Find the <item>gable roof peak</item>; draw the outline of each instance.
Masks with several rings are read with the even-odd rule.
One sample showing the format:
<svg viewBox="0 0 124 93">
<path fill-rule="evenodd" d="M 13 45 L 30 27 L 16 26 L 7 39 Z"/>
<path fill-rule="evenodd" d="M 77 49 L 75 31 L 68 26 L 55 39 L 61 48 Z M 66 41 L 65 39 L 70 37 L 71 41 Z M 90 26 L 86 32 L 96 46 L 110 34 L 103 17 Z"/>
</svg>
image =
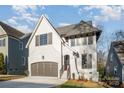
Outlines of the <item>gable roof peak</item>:
<svg viewBox="0 0 124 93">
<path fill-rule="evenodd" d="M 24 33 L 20 31 L 13 27 L 12 27 L 9 25 L 1 21 L 0 20 L 0 25 L 4 30 L 7 34 L 8 35 L 12 36 L 16 38 L 19 38 L 23 36 L 24 34 Z"/>
</svg>

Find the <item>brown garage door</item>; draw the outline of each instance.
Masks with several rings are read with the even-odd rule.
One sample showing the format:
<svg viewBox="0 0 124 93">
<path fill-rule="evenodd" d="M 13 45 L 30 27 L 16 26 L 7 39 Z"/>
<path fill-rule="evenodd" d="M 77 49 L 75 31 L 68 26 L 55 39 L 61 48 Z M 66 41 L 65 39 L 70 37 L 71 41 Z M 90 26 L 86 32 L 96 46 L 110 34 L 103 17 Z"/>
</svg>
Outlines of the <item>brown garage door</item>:
<svg viewBox="0 0 124 93">
<path fill-rule="evenodd" d="M 39 62 L 31 64 L 31 76 L 43 76 L 56 77 L 58 76 L 58 64 L 54 62 Z"/>
</svg>

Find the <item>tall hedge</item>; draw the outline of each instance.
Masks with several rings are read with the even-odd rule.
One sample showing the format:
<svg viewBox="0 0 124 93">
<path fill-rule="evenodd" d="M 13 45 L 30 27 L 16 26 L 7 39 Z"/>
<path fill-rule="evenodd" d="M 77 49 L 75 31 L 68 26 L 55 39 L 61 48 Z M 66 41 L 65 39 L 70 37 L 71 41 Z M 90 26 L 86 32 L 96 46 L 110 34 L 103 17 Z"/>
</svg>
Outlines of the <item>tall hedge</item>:
<svg viewBox="0 0 124 93">
<path fill-rule="evenodd" d="M 4 57 L 3 53 L 0 53 L 0 72 L 4 70 Z"/>
</svg>

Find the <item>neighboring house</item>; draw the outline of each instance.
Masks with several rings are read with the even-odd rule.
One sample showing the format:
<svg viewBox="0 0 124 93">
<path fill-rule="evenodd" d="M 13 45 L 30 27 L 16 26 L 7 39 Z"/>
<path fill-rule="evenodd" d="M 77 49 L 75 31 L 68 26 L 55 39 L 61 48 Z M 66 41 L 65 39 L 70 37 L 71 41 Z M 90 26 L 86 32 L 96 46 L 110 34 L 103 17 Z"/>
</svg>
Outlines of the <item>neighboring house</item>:
<svg viewBox="0 0 124 93">
<path fill-rule="evenodd" d="M 24 35 L 19 39 L 21 40 L 20 43 L 20 50 L 19 51 L 21 55 L 20 58 L 21 56 L 21 61 L 23 66 L 23 70 L 25 75 L 28 75 L 28 48 L 26 48 L 26 45 L 31 35 L 31 33 L 28 33 Z"/>
<path fill-rule="evenodd" d="M 26 49 L 27 47 L 29 52 L 28 59 L 28 64 L 29 76 L 45 76 L 63 78 L 68 79 L 76 77 L 74 78 L 78 79 L 80 75 L 81 76 L 82 76 L 89 80 L 90 79 L 92 79 L 94 81 L 98 81 L 98 78 L 99 74 L 97 71 L 97 47 L 96 49 L 97 44 L 96 44 L 99 37 L 101 33 L 101 30 L 97 29 L 98 28 L 92 26 L 91 22 L 87 22 L 81 21 L 80 23 L 66 26 L 57 28 L 54 28 L 47 18 L 43 16 L 41 16 L 36 27 L 31 36 L 26 46 Z"/>
<path fill-rule="evenodd" d="M 0 22 L 0 53 L 3 53 L 4 55 L 4 61 L 7 68 L 7 74 L 23 74 L 24 71 L 23 70 L 22 62 L 21 61 L 20 46 L 19 47 L 20 43 L 19 45 L 20 41 L 20 37 L 21 37 L 25 34 L 21 32 L 12 27 L 11 27 L 8 25 L 2 22 Z"/>
<path fill-rule="evenodd" d="M 111 43 L 111 46 L 109 52 L 107 61 L 106 66 L 106 75 L 108 76 L 112 76 L 118 78 L 119 78 L 120 82 L 124 82 L 124 41 L 115 41 Z"/>
</svg>

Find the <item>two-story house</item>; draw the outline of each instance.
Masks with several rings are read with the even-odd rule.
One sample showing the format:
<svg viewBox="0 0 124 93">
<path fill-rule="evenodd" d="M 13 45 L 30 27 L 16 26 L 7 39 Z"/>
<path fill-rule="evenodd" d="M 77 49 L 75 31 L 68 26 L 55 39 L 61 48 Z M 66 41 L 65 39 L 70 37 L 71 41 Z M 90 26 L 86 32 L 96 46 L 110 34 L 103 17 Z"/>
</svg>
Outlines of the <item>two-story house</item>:
<svg viewBox="0 0 124 93">
<path fill-rule="evenodd" d="M 26 46 L 26 49 L 27 47 L 29 52 L 28 57 L 28 66 L 29 76 L 45 76 L 63 78 L 67 79 L 71 78 L 75 78 L 74 77 L 77 79 L 81 76 L 82 76 L 87 79 L 91 79 L 94 81 L 98 81 L 99 73 L 98 75 L 97 68 L 97 51 L 96 47 L 97 45 L 97 41 L 101 33 L 101 30 L 93 26 L 91 22 L 87 22 L 81 21 L 79 23 L 66 26 L 57 28 L 54 28 L 54 27 L 45 16 L 41 16 L 41 17 L 39 20 L 35 29 L 31 35 L 28 42 Z"/>
<path fill-rule="evenodd" d="M 21 40 L 19 39 L 25 34 L 12 27 L 2 22 L 0 22 L 0 54 L 1 52 L 4 56 L 4 62 L 6 66 L 7 74 L 23 74 L 24 70 L 23 72 L 22 60 L 21 62 L 21 57 L 20 48 L 21 50 L 20 43 Z"/>
</svg>

